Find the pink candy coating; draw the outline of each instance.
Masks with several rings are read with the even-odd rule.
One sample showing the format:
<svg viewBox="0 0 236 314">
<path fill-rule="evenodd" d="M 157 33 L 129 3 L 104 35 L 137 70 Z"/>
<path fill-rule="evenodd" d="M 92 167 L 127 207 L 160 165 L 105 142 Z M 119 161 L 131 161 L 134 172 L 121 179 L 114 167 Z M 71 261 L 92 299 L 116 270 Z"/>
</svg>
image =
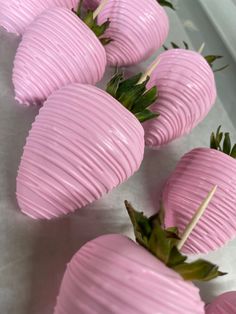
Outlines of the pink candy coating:
<svg viewBox="0 0 236 314">
<path fill-rule="evenodd" d="M 102 79 L 106 65 L 106 54 L 104 49 L 100 42 L 95 35 L 72 11 L 62 8 L 55 8 L 43 12 L 30 26 L 24 34 L 17 51 L 14 63 L 13 76 L 13 81 L 15 89 L 16 99 L 20 102 L 28 105 L 34 103 L 41 103 L 54 91 L 70 83 L 81 83 L 94 84 Z"/>
<path fill-rule="evenodd" d="M 158 58 L 160 62 L 152 74 L 147 87 L 157 86 L 159 94 L 158 100 L 151 108 L 152 111 L 160 113 L 160 116 L 156 119 L 148 121 L 144 123 L 145 137 L 145 145 L 157 148 L 172 141 L 177 138 L 189 133 L 196 125 L 204 119 L 212 107 L 216 99 L 216 87 L 213 73 L 210 67 L 204 58 L 198 53 L 190 50 L 180 49 L 171 49 L 160 54 Z"/>
<path fill-rule="evenodd" d="M 206 310 L 206 314 L 235 314 L 236 312 L 236 291 L 229 291 L 231 292 L 227 292 L 217 297 L 211 304 L 207 305 Z"/>
<path fill-rule="evenodd" d="M 33 218 L 44 218 L 48 219 L 72 212 L 100 198 L 106 193 L 126 180 L 139 168 L 143 158 L 144 150 L 144 134 L 143 129 L 139 121 L 115 99 L 105 92 L 93 86 L 78 84 L 72 84 L 53 93 L 47 100 L 37 116 L 27 139 L 17 177 L 17 199 L 22 212 Z"/>
<path fill-rule="evenodd" d="M 178 226 L 181 234 L 192 218 L 197 209 L 214 185 L 219 186 L 207 209 L 190 235 L 183 249 L 187 253 L 206 253 L 216 249 L 224 245 L 231 239 L 236 236 L 236 161 L 231 157 L 219 151 L 208 148 L 197 148 L 184 155 L 178 163 L 176 168 L 167 181 L 163 191 L 163 203 L 165 210 L 165 223 L 167 227 Z"/>
<path fill-rule="evenodd" d="M 110 38 L 114 41 L 105 46 L 108 63 L 113 66 L 125 66 L 139 63 L 142 61 L 147 59 L 161 47 L 167 36 L 169 28 L 168 18 L 163 8 L 158 4 L 156 0 L 110 0 L 98 16 L 98 23 L 103 23 L 109 19 L 111 23 L 104 36 Z"/>
<path fill-rule="evenodd" d="M 69 9 L 76 8 L 79 0 L 0 0 L 0 26 L 3 26 L 7 31 L 19 34 L 23 34 L 25 30 L 35 18 L 39 15 L 46 9 L 56 7 L 64 7 Z"/>
<path fill-rule="evenodd" d="M 175 314 L 179 313 L 184 314 L 204 314 L 204 305 L 200 298 L 198 288 L 191 283 L 183 280 L 177 273 L 170 269 L 143 248 L 124 236 L 120 235 L 105 235 L 87 243 L 77 252 L 68 265 L 61 286 L 54 314 L 103 314 L 107 313 L 118 314 L 122 313 L 129 314 L 145 314 L 156 313 Z"/>
</svg>

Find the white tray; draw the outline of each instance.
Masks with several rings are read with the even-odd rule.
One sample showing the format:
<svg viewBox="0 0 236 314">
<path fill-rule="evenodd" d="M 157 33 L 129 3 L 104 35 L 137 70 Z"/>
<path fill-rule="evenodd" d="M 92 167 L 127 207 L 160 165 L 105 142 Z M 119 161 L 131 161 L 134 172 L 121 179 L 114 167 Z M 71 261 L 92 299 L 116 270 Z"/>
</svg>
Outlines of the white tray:
<svg viewBox="0 0 236 314">
<path fill-rule="evenodd" d="M 75 252 L 87 241 L 105 233 L 122 233 L 132 236 L 132 229 L 123 204 L 124 199 L 130 200 L 137 208 L 144 210 L 148 215 L 158 209 L 161 188 L 168 175 L 174 168 L 179 158 L 186 152 L 195 147 L 202 146 L 208 146 L 210 133 L 221 123 L 232 135 L 236 142 L 235 132 L 236 102 L 235 76 L 236 72 L 235 56 L 230 55 L 234 50 L 229 48 L 227 37 L 218 24 L 214 23 L 206 7 L 214 2 L 215 6 L 223 5 L 221 1 L 213 0 L 204 0 L 207 5 L 203 6 L 201 0 L 175 1 L 178 9 L 176 12 L 167 9 L 171 22 L 171 29 L 168 42 L 172 40 L 180 45 L 183 40 L 191 44 L 193 48 L 198 49 L 203 41 L 207 43 L 205 52 L 225 55 L 224 64 L 229 62 L 230 68 L 216 75 L 219 95 L 216 105 L 205 121 L 198 126 L 190 135 L 174 142 L 160 151 L 146 150 L 145 158 L 140 171 L 124 184 L 102 199 L 70 216 L 52 222 L 40 221 L 33 221 L 19 212 L 15 198 L 15 180 L 17 169 L 27 133 L 38 110 L 38 108 L 20 108 L 14 100 L 13 89 L 11 82 L 12 63 L 19 40 L 15 36 L 0 29 L 0 205 L 0 314 L 52 314 L 61 279 L 67 263 Z M 201 293 L 204 300 L 208 302 L 215 296 L 227 290 L 236 290 L 236 241 L 232 241 L 229 245 L 204 257 L 220 265 L 222 270 L 228 272 L 228 275 L 208 283 L 201 284 Z M 137 71 L 146 67 L 148 62 L 130 70 Z M 113 71 L 109 70 L 106 79 L 99 85 L 102 86 Z M 231 5 L 235 5 L 231 0 L 227 0 Z"/>
</svg>

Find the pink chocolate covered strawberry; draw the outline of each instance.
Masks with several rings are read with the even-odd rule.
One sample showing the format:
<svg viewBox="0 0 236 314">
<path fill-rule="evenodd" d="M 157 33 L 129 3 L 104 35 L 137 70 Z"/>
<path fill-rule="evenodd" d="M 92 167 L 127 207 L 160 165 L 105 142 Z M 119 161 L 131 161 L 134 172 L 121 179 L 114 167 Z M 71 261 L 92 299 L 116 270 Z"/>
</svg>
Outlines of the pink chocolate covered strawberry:
<svg viewBox="0 0 236 314">
<path fill-rule="evenodd" d="M 76 8 L 78 4 L 79 0 L 5 0 L 7 1 L 1 0 L 0 3 L 0 26 L 3 26 L 7 31 L 19 34 L 23 34 L 25 30 L 35 18 L 39 15 L 46 9 L 56 7 L 64 7 L 69 9 Z"/>
<path fill-rule="evenodd" d="M 206 310 L 206 314 L 235 314 L 236 312 L 236 291 L 229 291 L 217 297 L 211 304 L 207 305 Z"/>
<path fill-rule="evenodd" d="M 96 84 L 103 76 L 106 65 L 106 56 L 105 51 L 101 43 L 92 30 L 75 14 L 70 10 L 63 8 L 53 8 L 45 11 L 39 16 L 35 20 L 27 29 L 18 48 L 14 62 L 13 75 L 13 80 L 16 98 L 19 102 L 27 105 L 41 103 L 54 91 L 67 84 L 76 82 L 81 83 Z"/>
<path fill-rule="evenodd" d="M 104 34 L 113 40 L 105 48 L 106 50 L 108 63 L 113 66 L 125 66 L 139 63 L 142 61 L 147 59 L 161 47 L 167 36 L 169 28 L 168 18 L 163 8 L 158 3 L 156 0 L 109 0 L 107 3 L 98 15 L 98 23 L 101 24 L 105 22 L 109 19 L 110 25 Z"/>
<path fill-rule="evenodd" d="M 71 212 L 92 202 L 126 180 L 138 169 L 143 158 L 144 148 L 144 132 L 140 123 L 155 116 L 146 107 L 155 100 L 155 88 L 149 91 L 145 89 L 146 82 L 136 85 L 137 95 L 131 99 L 129 94 L 125 95 L 125 88 L 131 85 L 131 79 L 123 82 L 119 89 L 124 101 L 124 106 L 104 91 L 92 86 L 77 84 L 72 84 L 55 92 L 50 96 L 41 109 L 27 140 L 19 169 L 17 180 L 17 197 L 19 205 L 22 211 L 33 218 L 43 218 L 50 219 Z M 136 77 L 134 83 L 139 79 Z M 145 107 L 140 106 L 145 103 Z"/>
<path fill-rule="evenodd" d="M 159 119 L 144 123 L 145 137 L 145 142 L 147 146 L 157 148 L 170 142 L 179 137 L 188 133 L 200 122 L 205 118 L 207 114 L 214 104 L 216 99 L 216 89 L 213 71 L 205 58 L 197 52 L 183 49 L 172 49 L 162 53 L 158 56 L 159 64 L 152 74 L 149 83 L 148 87 L 157 86 L 159 94 L 157 102 L 152 106 L 152 110 L 160 114 Z"/>
<path fill-rule="evenodd" d="M 204 260 L 197 260 L 188 264 L 187 257 L 181 254 L 177 246 L 179 240 L 177 228 L 164 229 L 161 220 L 161 213 L 148 218 L 133 208 L 126 200 L 125 204 L 134 228 L 136 240 L 140 245 L 121 235 L 108 235 L 100 237 L 88 243 L 79 250 L 68 265 L 63 279 L 54 314 L 90 314 L 94 313 L 98 314 L 111 313 L 144 314 L 157 313 L 174 314 L 178 313 L 185 314 L 204 313 L 204 305 L 200 299 L 198 290 L 190 281 L 197 280 L 208 281 L 224 274 L 219 271 L 217 266 Z"/>
<path fill-rule="evenodd" d="M 77 252 L 68 265 L 61 286 L 54 314 L 90 314 L 94 313 L 99 314 L 111 313 L 116 314 L 124 313 L 131 314 L 144 314 L 157 313 L 174 314 L 178 313 L 185 314 L 204 314 L 204 305 L 200 298 L 198 289 L 192 283 L 184 281 L 179 274 L 167 267 L 160 261 L 143 248 L 123 235 L 110 235 L 102 236 L 86 244 Z"/>
<path fill-rule="evenodd" d="M 182 157 L 173 173 L 171 174 L 164 187 L 163 194 L 163 203 L 165 210 L 165 225 L 168 227 L 177 226 L 181 232 L 185 229 L 196 208 L 200 203 L 203 197 L 210 188 L 214 185 L 218 186 L 215 196 L 198 224 L 186 242 L 184 248 L 184 252 L 191 253 L 205 253 L 216 249 L 222 246 L 231 239 L 236 236 L 236 197 L 235 193 L 236 177 L 236 145 L 231 149 L 229 134 L 226 133 L 222 146 L 223 133 L 218 129 L 215 136 L 214 132 L 211 137 L 211 148 L 198 148 L 189 152 Z"/>
</svg>

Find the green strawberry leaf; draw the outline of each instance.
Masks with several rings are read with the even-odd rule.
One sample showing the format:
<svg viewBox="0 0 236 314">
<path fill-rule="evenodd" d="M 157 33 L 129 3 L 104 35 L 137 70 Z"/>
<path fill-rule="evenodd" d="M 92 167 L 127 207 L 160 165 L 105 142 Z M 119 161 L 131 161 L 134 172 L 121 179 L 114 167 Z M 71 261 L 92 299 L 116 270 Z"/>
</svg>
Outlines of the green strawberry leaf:
<svg viewBox="0 0 236 314">
<path fill-rule="evenodd" d="M 100 25 L 98 24 L 97 17 L 95 19 L 93 16 L 93 11 L 89 10 L 88 10 L 83 16 L 82 11 L 83 0 L 81 0 L 78 6 L 78 7 L 77 11 L 71 10 L 92 30 L 99 39 L 103 45 L 105 45 L 109 44 L 112 40 L 111 38 L 103 37 L 101 38 L 109 27 L 110 25 L 110 23 L 109 18 L 107 21 Z"/>
<path fill-rule="evenodd" d="M 183 42 L 184 46 L 186 50 L 189 50 L 189 46 L 184 40 Z"/>
<path fill-rule="evenodd" d="M 171 45 L 173 49 L 177 49 L 180 48 L 178 45 L 173 42 L 171 42 Z"/>
<path fill-rule="evenodd" d="M 230 154 L 231 157 L 236 158 L 236 145 L 235 143 Z"/>
<path fill-rule="evenodd" d="M 230 65 L 226 65 L 222 67 L 217 69 L 213 69 L 213 65 L 216 60 L 223 58 L 223 56 L 215 55 L 208 55 L 204 57 L 205 59 L 213 70 L 213 72 L 218 72 L 223 70 L 227 68 Z"/>
<path fill-rule="evenodd" d="M 218 59 L 221 59 L 222 57 L 223 56 L 215 55 L 208 55 L 204 57 L 205 59 L 212 68 L 213 62 L 214 62 Z"/>
<path fill-rule="evenodd" d="M 194 280 L 203 281 L 208 281 L 220 276 L 226 275 L 227 274 L 219 271 L 219 267 L 207 261 L 200 259 L 191 263 L 184 263 L 186 262 L 174 266 L 173 269 L 179 273 L 185 280 L 189 280 L 194 281 Z"/>
<path fill-rule="evenodd" d="M 180 49 L 181 47 L 175 43 L 174 42 L 170 42 L 171 46 L 169 49 L 168 47 L 164 45 L 162 47 L 165 49 L 163 50 L 176 49 Z M 189 48 L 188 44 L 184 41 L 183 42 L 184 47 L 187 51 Z"/>
<path fill-rule="evenodd" d="M 140 97 L 145 93 L 146 89 L 146 85 L 147 81 L 144 82 L 140 84 L 136 85 L 135 85 L 131 88 L 128 89 L 120 95 L 118 99 L 127 109 L 131 111 L 134 107 L 137 100 L 140 100 Z"/>
<path fill-rule="evenodd" d="M 168 49 L 168 47 L 164 45 L 162 46 L 165 51 L 169 50 Z"/>
<path fill-rule="evenodd" d="M 95 33 L 98 38 L 104 34 L 105 32 L 109 27 L 110 23 L 109 18 L 107 21 L 100 25 L 99 25 L 96 23 L 94 23 L 94 25 L 92 29 L 94 33 Z M 111 39 L 110 40 L 111 42 Z"/>
<path fill-rule="evenodd" d="M 85 24 L 91 29 L 93 28 L 95 24 L 95 20 L 93 18 L 93 11 L 89 10 L 82 19 Z"/>
<path fill-rule="evenodd" d="M 175 245 L 172 249 L 171 253 L 169 257 L 169 260 L 167 264 L 168 267 L 173 268 L 175 266 L 179 265 L 183 263 L 187 260 L 187 256 L 182 255 L 179 251 Z"/>
<path fill-rule="evenodd" d="M 173 10 L 175 10 L 175 8 L 171 2 L 167 0 L 157 0 L 158 2 L 161 6 L 165 6 L 171 8 Z"/>
<path fill-rule="evenodd" d="M 116 97 L 117 92 L 121 82 L 123 79 L 123 74 L 117 72 L 112 78 L 110 81 L 107 85 L 106 91 L 111 95 L 111 96 Z"/>
<path fill-rule="evenodd" d="M 174 227 L 165 229 L 162 223 L 164 220 L 164 209 L 162 205 L 160 212 L 148 218 L 141 212 L 136 211 L 129 202 L 125 201 L 125 205 L 134 228 L 134 232 L 137 242 L 146 249 L 158 259 L 163 262 L 166 266 L 171 268 L 177 272 L 186 280 L 196 280 L 207 281 L 215 278 L 219 276 L 225 275 L 225 273 L 220 272 L 218 266 L 215 265 L 207 261 L 201 259 L 191 263 L 187 263 L 187 257 L 180 252 L 177 246 L 180 239 L 178 228 Z"/>
<path fill-rule="evenodd" d="M 230 135 L 228 132 L 226 133 L 221 132 L 221 127 L 220 125 L 217 129 L 216 133 L 212 132 L 210 139 L 210 148 L 218 150 L 234 158 L 236 158 L 236 144 L 234 144 L 233 149 L 231 143 Z M 223 140 L 223 144 L 222 144 L 222 140 Z M 223 139 L 224 138 L 224 141 Z M 223 148 L 222 146 L 223 145 Z"/>
<path fill-rule="evenodd" d="M 133 110 L 133 113 L 137 113 L 142 111 L 147 108 L 152 104 L 155 103 L 158 97 L 158 93 L 157 88 L 156 86 L 153 87 L 142 95 L 141 96 L 138 103 Z"/>
<path fill-rule="evenodd" d="M 179 231 L 177 227 L 170 227 L 165 229 L 167 236 L 167 237 L 176 238 L 174 239 L 180 240 L 179 233 Z"/>
<path fill-rule="evenodd" d="M 148 76 L 145 81 L 141 83 L 139 83 L 142 77 L 142 73 L 137 74 L 127 79 L 124 78 L 124 74 L 116 71 L 116 72 L 107 85 L 106 91 L 112 96 L 116 99 L 126 108 L 136 116 L 136 117 L 141 123 L 148 120 L 156 118 L 159 114 L 153 112 L 148 109 L 152 104 L 156 102 L 158 95 L 157 87 L 153 87 L 148 90 L 146 86 L 150 78 Z"/>
<path fill-rule="evenodd" d="M 218 146 L 215 135 L 214 136 L 214 132 L 212 132 L 210 139 L 210 148 L 214 149 L 218 149 Z"/>
<path fill-rule="evenodd" d="M 225 133 L 225 138 L 223 144 L 223 152 L 226 154 L 230 155 L 231 149 L 231 142 L 229 133 Z"/>
<path fill-rule="evenodd" d="M 138 212 L 134 210 L 132 206 L 126 201 L 125 202 L 126 208 L 129 215 L 131 221 L 133 225 L 135 237 L 136 237 L 136 241 L 141 245 L 145 247 L 148 247 L 148 240 L 150 236 L 152 229 L 150 223 L 148 219 L 142 212 Z"/>
<path fill-rule="evenodd" d="M 126 91 L 131 89 L 136 85 L 137 85 L 142 76 L 142 73 L 139 73 L 127 79 L 124 79 L 124 74 L 122 74 L 122 81 L 120 83 L 119 88 L 117 92 L 117 96 L 118 98 L 124 93 L 126 93 Z"/>
<path fill-rule="evenodd" d="M 105 37 L 101 37 L 103 38 L 99 38 L 99 39 L 103 46 L 105 46 L 109 44 L 109 43 L 113 41 L 111 38 Z"/>
<path fill-rule="evenodd" d="M 143 123 L 144 122 L 158 117 L 159 115 L 158 113 L 154 113 L 151 111 L 147 109 L 146 109 L 141 112 L 136 113 L 135 116 L 140 122 L 141 123 Z"/>
<path fill-rule="evenodd" d="M 161 227 L 161 226 L 157 224 L 153 229 L 150 236 L 148 240 L 148 250 L 155 256 L 164 263 L 167 264 L 169 260 L 171 252 L 173 245 L 171 238 L 167 238 L 165 232 Z"/>
</svg>

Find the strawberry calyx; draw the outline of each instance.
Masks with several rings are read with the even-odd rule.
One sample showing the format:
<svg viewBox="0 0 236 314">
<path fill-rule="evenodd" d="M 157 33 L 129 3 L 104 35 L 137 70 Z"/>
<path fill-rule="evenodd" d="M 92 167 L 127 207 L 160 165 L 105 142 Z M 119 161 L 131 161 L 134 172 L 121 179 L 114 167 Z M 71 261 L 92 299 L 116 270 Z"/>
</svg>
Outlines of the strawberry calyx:
<svg viewBox="0 0 236 314">
<path fill-rule="evenodd" d="M 147 77 L 144 81 L 140 83 L 140 79 L 142 78 L 142 72 L 127 79 L 124 78 L 124 73 L 117 71 L 116 72 L 107 85 L 106 91 L 112 96 L 116 99 L 127 109 L 134 114 L 137 119 L 142 123 L 143 122 L 157 117 L 159 114 L 155 113 L 148 109 L 152 104 L 156 102 L 158 95 L 157 87 L 155 86 L 148 90 L 146 86 L 150 78 L 151 77 Z"/>
<path fill-rule="evenodd" d="M 84 13 L 82 9 L 83 5 L 83 0 L 80 0 L 80 2 L 76 11 L 75 10 L 71 10 L 90 28 L 93 31 L 98 38 L 102 44 L 104 46 L 108 44 L 112 41 L 112 39 L 108 37 L 105 37 L 104 34 L 109 27 L 110 26 L 110 22 L 108 18 L 107 21 L 100 25 L 98 24 L 97 17 L 95 19 L 93 14 L 94 12 L 90 10 L 88 10 L 85 12 Z"/>
<path fill-rule="evenodd" d="M 231 135 L 227 132 L 225 133 L 221 132 L 221 127 L 220 125 L 217 129 L 216 133 L 212 132 L 210 140 L 210 148 L 215 149 L 224 153 L 230 156 L 235 159 L 236 157 L 236 145 L 235 143 L 232 147 L 230 136 Z"/>
<path fill-rule="evenodd" d="M 219 60 L 219 59 L 223 58 L 223 56 L 217 55 L 205 55 L 204 58 L 212 69 L 214 73 L 215 72 L 218 72 L 223 70 L 227 68 L 230 65 L 225 65 L 219 68 L 215 69 L 214 70 L 214 65 L 215 61 Z M 171 42 L 171 46 L 169 49 L 168 47 L 164 45 L 162 46 L 164 50 L 175 49 L 180 49 L 181 47 L 176 44 L 177 43 Z M 184 48 L 181 49 L 185 49 L 188 50 L 190 49 L 188 44 L 184 41 L 183 42 Z"/>
<path fill-rule="evenodd" d="M 158 259 L 164 263 L 168 267 L 174 270 L 181 275 L 184 280 L 196 281 L 208 281 L 220 276 L 227 275 L 219 270 L 219 267 L 203 259 L 199 259 L 193 262 L 187 262 L 187 257 L 180 252 L 177 245 L 180 240 L 180 235 L 177 227 L 167 228 L 164 227 L 164 209 L 162 205 L 159 213 L 148 218 L 141 212 L 136 211 L 128 201 L 125 201 L 125 205 L 132 223 L 136 240 L 136 242 L 142 246 Z"/>
</svg>

